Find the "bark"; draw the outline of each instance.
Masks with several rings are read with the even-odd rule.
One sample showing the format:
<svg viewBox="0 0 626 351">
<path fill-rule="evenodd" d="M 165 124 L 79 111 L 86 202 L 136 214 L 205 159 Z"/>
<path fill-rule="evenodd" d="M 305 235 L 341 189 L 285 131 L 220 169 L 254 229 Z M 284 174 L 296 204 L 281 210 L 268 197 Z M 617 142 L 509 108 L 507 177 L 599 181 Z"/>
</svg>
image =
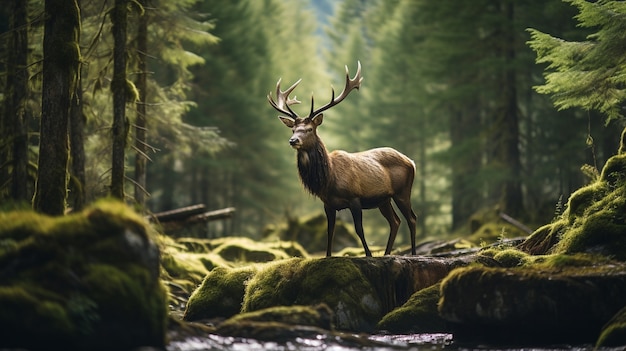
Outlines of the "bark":
<svg viewBox="0 0 626 351">
<path fill-rule="evenodd" d="M 113 79 L 111 85 L 113 96 L 112 153 L 111 185 L 110 190 L 111 196 L 124 200 L 125 155 L 125 150 L 128 131 L 128 122 L 125 113 L 125 108 L 127 97 L 126 51 L 127 21 L 127 8 L 128 0 L 116 0 L 114 7 L 111 13 L 111 18 L 113 25 L 112 29 L 114 41 L 114 64 Z"/>
<path fill-rule="evenodd" d="M 67 169 L 69 156 L 68 127 L 70 104 L 79 67 L 80 51 L 78 42 L 80 33 L 80 17 L 78 5 L 76 0 L 45 0 L 45 18 L 43 48 L 44 52 L 42 94 L 42 110 L 40 130 L 40 146 L 36 187 L 34 202 L 34 207 L 37 211 L 52 215 L 60 215 L 64 213 L 67 194 Z"/>
<path fill-rule="evenodd" d="M 11 33 L 7 58 L 6 93 L 4 116 L 5 120 L 4 131 L 7 140 L 12 140 L 10 151 L 7 150 L 6 156 L 12 166 L 10 195 L 14 201 L 28 201 L 28 144 L 25 102 L 28 92 L 28 77 L 27 64 L 28 40 L 27 3 L 22 0 L 12 0 L 10 4 L 11 8 Z"/>
<path fill-rule="evenodd" d="M 139 100 L 136 105 L 135 144 L 135 148 L 137 152 L 135 159 L 135 185 L 134 194 L 135 200 L 141 208 L 145 207 L 146 184 L 147 144 L 147 122 L 146 118 L 147 70 L 146 64 L 147 52 L 147 36 L 148 16 L 146 12 L 139 18 L 139 23 L 137 37 L 138 72 L 136 85 L 139 93 Z M 140 3 L 145 8 L 148 0 L 141 0 Z"/>
<path fill-rule="evenodd" d="M 493 164 L 502 167 L 506 173 L 500 182 L 495 182 L 492 192 L 494 196 L 499 197 L 500 210 L 516 217 L 523 213 L 523 199 L 521 187 L 521 166 L 519 146 L 519 128 L 515 62 L 516 58 L 515 41 L 515 32 L 505 24 L 502 24 L 498 34 L 500 48 L 497 53 L 501 60 L 500 77 L 498 85 L 500 105 L 496 112 L 491 137 Z M 514 17 L 514 6 L 512 2 L 505 1 L 501 3 L 500 11 L 507 24 L 513 23 Z"/>
<path fill-rule="evenodd" d="M 480 124 L 478 113 L 474 110 L 452 112 L 452 120 L 450 124 L 450 139 L 457 153 L 463 153 L 465 157 L 453 157 L 451 168 L 452 170 L 452 228 L 456 229 L 467 223 L 468 218 L 481 206 L 481 201 L 482 197 L 481 190 L 476 180 L 472 181 L 476 176 L 481 166 L 481 158 L 480 149 L 473 144 L 473 139 L 478 138 L 475 134 L 475 126 Z"/>
<path fill-rule="evenodd" d="M 85 175 L 85 151 L 84 147 L 86 118 L 83 113 L 82 90 L 81 80 L 79 76 L 77 83 L 77 88 L 71 103 L 70 112 L 70 150 L 71 164 L 70 168 L 71 172 L 70 193 L 72 199 L 73 211 L 79 211 L 83 209 L 86 201 L 84 188 L 86 180 Z"/>
</svg>

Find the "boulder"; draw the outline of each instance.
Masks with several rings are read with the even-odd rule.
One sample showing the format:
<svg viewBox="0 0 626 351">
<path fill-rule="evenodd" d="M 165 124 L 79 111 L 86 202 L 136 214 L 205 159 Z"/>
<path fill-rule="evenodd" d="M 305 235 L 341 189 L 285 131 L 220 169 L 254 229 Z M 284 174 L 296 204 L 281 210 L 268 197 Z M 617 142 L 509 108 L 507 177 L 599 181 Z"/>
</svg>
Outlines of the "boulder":
<svg viewBox="0 0 626 351">
<path fill-rule="evenodd" d="M 363 332 L 374 331 L 379 320 L 391 310 L 405 303 L 413 293 L 436 283 L 443 279 L 453 268 L 465 266 L 482 258 L 478 256 L 470 256 L 455 258 L 385 256 L 370 258 L 353 258 L 345 257 L 315 258 L 308 259 L 298 258 L 273 262 L 263 267 L 249 282 L 243 299 L 242 312 L 249 312 L 276 306 L 313 305 L 324 303 L 330 307 L 335 316 L 334 325 L 340 330 Z"/>
<path fill-rule="evenodd" d="M 2 333 L 0 348 L 53 349 L 86 349 L 95 350 L 130 349 L 142 346 L 164 347 L 167 312 L 167 291 L 160 281 L 159 249 L 152 239 L 153 235 L 143 219 L 124 205 L 116 202 L 100 202 L 83 212 L 62 217 L 50 217 L 27 211 L 0 213 L 0 302 L 0 329 Z"/>
<path fill-rule="evenodd" d="M 606 263 L 606 259 L 599 259 L 600 265 L 588 264 L 595 261 L 575 257 L 570 259 L 568 255 L 560 255 L 550 260 L 553 264 L 537 263 L 519 268 L 499 268 L 475 266 L 462 268 L 453 271 L 441 282 L 441 299 L 439 303 L 439 313 L 452 327 L 456 340 L 463 342 L 544 344 L 549 343 L 594 343 L 601 329 L 626 303 L 626 265 L 618 262 Z"/>
<path fill-rule="evenodd" d="M 234 268 L 220 267 L 213 270 L 206 276 L 199 287 L 189 297 L 183 317 L 187 321 L 195 321 L 203 319 L 228 318 L 240 312 L 245 290 L 246 283 L 258 270 L 256 266 L 251 265 L 238 268 Z"/>
</svg>

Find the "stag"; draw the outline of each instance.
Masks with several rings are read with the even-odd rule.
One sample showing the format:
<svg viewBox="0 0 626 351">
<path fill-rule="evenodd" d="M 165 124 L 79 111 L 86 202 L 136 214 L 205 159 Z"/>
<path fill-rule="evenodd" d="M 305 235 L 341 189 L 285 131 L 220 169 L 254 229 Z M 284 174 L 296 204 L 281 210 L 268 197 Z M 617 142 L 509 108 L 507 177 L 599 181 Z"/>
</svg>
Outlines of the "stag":
<svg viewBox="0 0 626 351">
<path fill-rule="evenodd" d="M 407 221 L 410 232 L 412 254 L 415 256 L 416 216 L 411 207 L 410 197 L 415 171 L 415 163 L 406 156 L 392 148 L 383 147 L 355 153 L 338 150 L 329 153 L 317 133 L 317 129 L 323 122 L 323 112 L 343 101 L 353 89 L 359 89 L 362 81 L 360 61 L 354 78 L 350 78 L 348 67 L 346 66 L 346 82 L 343 91 L 336 97 L 333 88 L 330 102 L 319 108 L 314 110 L 314 100 L 312 95 L 310 114 L 304 118 L 300 117 L 289 106 L 301 102 L 289 96 L 299 83 L 301 79 L 284 91 L 280 90 L 280 78 L 276 86 L 276 100 L 268 93 L 268 100 L 272 107 L 282 114 L 278 116 L 285 125 L 292 129 L 293 134 L 288 143 L 297 151 L 297 166 L 301 180 L 306 190 L 322 200 L 327 220 L 327 257 L 331 256 L 336 214 L 340 210 L 349 208 L 353 217 L 356 232 L 360 239 L 367 256 L 371 256 L 364 234 L 362 222 L 362 209 L 378 208 L 390 225 L 390 233 L 384 255 L 390 254 L 401 221 L 395 212 L 391 202 L 392 198 Z"/>
</svg>

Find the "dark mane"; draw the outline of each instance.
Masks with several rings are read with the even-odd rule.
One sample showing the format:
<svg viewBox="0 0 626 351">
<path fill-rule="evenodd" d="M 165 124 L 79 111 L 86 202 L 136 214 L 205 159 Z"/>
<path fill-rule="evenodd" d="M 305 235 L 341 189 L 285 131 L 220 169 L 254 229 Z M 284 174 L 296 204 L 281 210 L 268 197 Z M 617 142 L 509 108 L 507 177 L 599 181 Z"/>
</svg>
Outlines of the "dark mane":
<svg viewBox="0 0 626 351">
<path fill-rule="evenodd" d="M 329 161 L 327 152 L 321 140 L 318 140 L 314 148 L 298 151 L 298 169 L 301 180 L 305 188 L 312 194 L 319 196 L 326 187 L 328 182 L 329 172 Z"/>
</svg>

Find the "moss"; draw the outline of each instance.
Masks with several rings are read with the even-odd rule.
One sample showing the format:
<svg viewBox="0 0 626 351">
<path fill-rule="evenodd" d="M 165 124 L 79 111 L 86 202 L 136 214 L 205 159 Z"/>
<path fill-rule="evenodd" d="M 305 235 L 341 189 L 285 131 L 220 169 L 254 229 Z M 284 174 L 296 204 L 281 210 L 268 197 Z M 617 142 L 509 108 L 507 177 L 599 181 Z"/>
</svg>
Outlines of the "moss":
<svg viewBox="0 0 626 351">
<path fill-rule="evenodd" d="M 586 210 L 584 215 L 576 220 L 568 229 L 564 234 L 561 240 L 554 248 L 553 252 L 558 253 L 573 253 L 582 252 L 603 254 L 621 260 L 626 260 L 626 196 L 624 196 L 625 188 L 618 188 L 606 194 L 602 199 L 590 204 Z"/>
<path fill-rule="evenodd" d="M 441 332 L 446 330 L 446 323 L 439 315 L 437 307 L 440 296 L 440 284 L 435 284 L 413 294 L 405 304 L 395 309 L 383 317 L 377 325 L 377 330 L 382 330 L 393 333 L 428 333 Z"/>
<path fill-rule="evenodd" d="M 626 154 L 622 153 L 623 154 L 615 155 L 608 159 L 601 173 L 600 179 L 608 183 L 611 187 L 615 187 L 619 185 L 624 183 L 624 177 L 626 174 Z"/>
<path fill-rule="evenodd" d="M 266 266 L 253 277 L 247 287 L 241 312 L 249 312 L 274 306 L 313 305 L 321 303 L 325 303 L 335 312 L 337 328 L 350 330 L 373 330 L 375 324 L 383 314 L 381 301 L 376 291 L 357 266 L 349 258 L 334 257 L 321 259 L 305 259 L 295 258 L 271 263 Z"/>
<path fill-rule="evenodd" d="M 606 182 L 599 181 L 579 189 L 572 194 L 569 199 L 568 202 L 566 215 L 571 224 L 577 217 L 581 217 L 588 208 L 596 202 L 603 198 L 607 193 L 608 187 Z"/>
<path fill-rule="evenodd" d="M 503 250 L 496 252 L 493 258 L 497 261 L 504 267 L 514 267 L 523 265 L 529 261 L 529 255 L 526 253 L 516 249 L 511 248 Z"/>
<path fill-rule="evenodd" d="M 624 265 L 617 262 L 596 262 L 588 256 L 578 255 L 571 257 L 553 255 L 542 262 L 513 269 L 507 268 L 491 268 L 476 266 L 460 268 L 453 271 L 441 282 L 441 298 L 439 304 L 439 311 L 443 318 L 452 324 L 455 338 L 461 341 L 501 342 L 548 343 L 570 342 L 583 343 L 597 339 L 597 332 L 605 322 L 626 304 L 626 285 Z"/>
<path fill-rule="evenodd" d="M 313 326 L 328 330 L 334 329 L 332 322 L 332 310 L 325 304 L 320 304 L 315 306 L 282 306 L 272 307 L 252 312 L 244 313 L 235 316 L 220 324 L 218 328 L 218 332 L 235 327 L 239 324 L 247 322 L 278 322 L 289 326 L 300 325 Z"/>
<path fill-rule="evenodd" d="M 270 246 L 262 242 L 257 242 L 245 237 L 240 237 L 228 240 L 213 250 L 213 253 L 218 255 L 227 261 L 240 263 L 255 262 L 267 262 L 281 259 L 285 259 L 289 257 L 284 251 L 271 248 Z"/>
<path fill-rule="evenodd" d="M 101 201 L 82 212 L 58 218 L 53 218 L 27 211 L 0 214 L 0 255 L 0 266 L 12 268 L 4 270 L 0 293 L 0 330 L 11 331 L 3 341 L 3 345 L 36 349 L 61 347 L 91 349 L 128 348 L 144 345 L 163 346 L 167 309 L 167 292 L 159 280 L 159 250 L 152 240 L 153 234 L 141 217 L 121 203 L 109 201 Z M 33 330 L 33 325 L 44 326 Z"/>
<path fill-rule="evenodd" d="M 246 285 L 248 281 L 258 270 L 257 266 L 253 265 L 237 268 L 230 268 L 220 267 L 216 268 L 207 275 L 200 286 L 192 293 L 188 301 L 184 315 L 184 319 L 190 321 L 219 317 L 226 318 L 230 317 L 240 312 Z"/>
<path fill-rule="evenodd" d="M 618 312 L 607 324 L 603 327 L 599 337 L 596 343 L 596 348 L 605 347 L 614 347 L 626 345 L 626 307 Z"/>
<path fill-rule="evenodd" d="M 547 268 L 550 269 L 556 269 L 570 267 L 590 267 L 612 263 L 609 259 L 603 256 L 586 254 L 575 254 L 571 255 L 567 254 L 550 254 L 552 255 L 534 256 L 529 257 L 528 265 L 537 269 Z"/>
</svg>

